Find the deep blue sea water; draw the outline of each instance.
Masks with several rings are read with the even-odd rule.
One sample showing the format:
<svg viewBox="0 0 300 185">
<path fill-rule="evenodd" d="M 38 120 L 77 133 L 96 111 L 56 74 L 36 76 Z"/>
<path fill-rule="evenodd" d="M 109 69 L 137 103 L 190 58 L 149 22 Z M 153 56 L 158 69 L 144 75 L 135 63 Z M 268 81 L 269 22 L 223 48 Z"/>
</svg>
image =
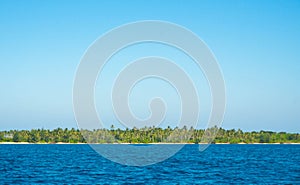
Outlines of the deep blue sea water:
<svg viewBox="0 0 300 185">
<path fill-rule="evenodd" d="M 31 184 L 38 183 L 61 184 L 126 184 L 135 183 L 139 184 L 143 183 L 150 184 L 206 184 L 210 183 L 219 184 L 229 183 L 244 184 L 300 184 L 300 145 L 211 145 L 208 149 L 203 152 L 199 152 L 197 145 L 186 145 L 179 153 L 163 162 L 144 167 L 138 167 L 126 166 L 114 163 L 102 157 L 87 145 L 54 145 L 0 145 L 0 184 Z"/>
</svg>

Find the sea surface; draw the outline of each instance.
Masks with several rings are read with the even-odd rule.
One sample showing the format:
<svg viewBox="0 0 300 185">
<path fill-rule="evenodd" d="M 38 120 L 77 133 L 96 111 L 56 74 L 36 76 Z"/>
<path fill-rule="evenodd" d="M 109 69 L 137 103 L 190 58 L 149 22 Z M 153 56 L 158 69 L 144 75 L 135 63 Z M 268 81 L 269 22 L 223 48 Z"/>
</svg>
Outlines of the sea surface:
<svg viewBox="0 0 300 185">
<path fill-rule="evenodd" d="M 143 183 L 150 184 L 222 184 L 226 183 L 239 184 L 300 184 L 300 145 L 211 145 L 208 149 L 203 152 L 199 152 L 198 145 L 185 145 L 183 149 L 175 155 L 164 161 L 153 165 L 142 167 L 137 167 L 121 165 L 110 161 L 102 157 L 97 153 L 88 145 L 74 145 L 70 144 L 60 145 L 55 144 L 43 145 L 25 145 L 0 145 L 0 184 L 33 184 L 37 183 L 56 184 L 139 184 Z"/>
</svg>

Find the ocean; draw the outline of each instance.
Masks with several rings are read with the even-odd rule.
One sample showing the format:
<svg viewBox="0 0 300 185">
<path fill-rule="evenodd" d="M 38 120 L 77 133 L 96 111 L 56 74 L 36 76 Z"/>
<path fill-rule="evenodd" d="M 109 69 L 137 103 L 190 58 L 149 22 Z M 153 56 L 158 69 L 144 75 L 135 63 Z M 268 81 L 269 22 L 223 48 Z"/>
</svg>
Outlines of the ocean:
<svg viewBox="0 0 300 185">
<path fill-rule="evenodd" d="M 256 145 L 252 144 L 246 145 L 212 145 L 202 153 L 198 149 L 198 145 L 186 145 L 177 154 L 162 162 L 153 165 L 142 167 L 127 166 L 115 163 L 108 160 L 97 153 L 88 145 L 65 144 L 61 145 L 53 144 L 40 145 L 42 144 L 6 145 L 2 144 L 0 147 L 0 184 L 34 184 L 38 183 L 49 184 L 226 184 L 230 183 L 235 184 L 300 184 L 300 145 L 282 145 L 260 144 Z M 115 145 L 116 148 L 121 145 Z"/>
</svg>

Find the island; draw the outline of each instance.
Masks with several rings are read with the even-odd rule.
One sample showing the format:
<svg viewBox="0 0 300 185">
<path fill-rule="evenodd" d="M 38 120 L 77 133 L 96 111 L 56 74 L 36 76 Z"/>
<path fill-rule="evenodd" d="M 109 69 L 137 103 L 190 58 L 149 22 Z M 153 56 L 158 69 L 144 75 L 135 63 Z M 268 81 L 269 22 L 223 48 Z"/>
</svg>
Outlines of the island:
<svg viewBox="0 0 300 185">
<path fill-rule="evenodd" d="M 150 127 L 126 129 L 114 128 L 113 124 L 110 129 L 105 128 L 89 130 L 81 129 L 82 130 L 71 128 L 72 129 L 64 128 L 66 129 L 59 128 L 51 130 L 47 129 L 16 130 L 0 131 L 0 143 L 16 143 L 23 144 L 27 143 L 46 144 L 51 144 L 70 143 L 77 144 L 84 143 L 107 144 L 142 144 L 172 144 L 176 143 L 193 144 L 209 143 L 218 144 L 260 144 L 264 143 L 275 144 L 295 144 L 300 143 L 300 137 L 299 133 L 276 132 L 270 131 L 257 131 L 245 132 L 240 129 L 234 129 L 224 130 L 226 129 L 216 127 L 207 129 L 208 130 L 200 129 L 188 128 L 185 126 L 181 128 L 176 127 L 174 128 L 169 127 L 165 128 Z M 212 135 L 217 133 L 212 141 L 205 141 L 204 134 Z"/>
</svg>

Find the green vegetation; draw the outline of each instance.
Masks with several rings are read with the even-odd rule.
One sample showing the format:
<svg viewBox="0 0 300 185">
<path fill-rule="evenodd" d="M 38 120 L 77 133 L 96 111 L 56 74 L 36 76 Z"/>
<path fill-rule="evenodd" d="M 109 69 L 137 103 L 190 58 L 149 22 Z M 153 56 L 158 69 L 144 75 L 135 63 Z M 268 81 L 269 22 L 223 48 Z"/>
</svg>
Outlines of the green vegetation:
<svg viewBox="0 0 300 185">
<path fill-rule="evenodd" d="M 42 129 L 20 130 L 0 131 L 0 142 L 18 142 L 41 143 L 56 143 L 60 142 L 69 143 L 200 143 L 204 132 L 202 129 L 192 129 L 194 128 L 187 129 L 186 127 L 180 128 L 164 128 L 166 129 L 151 127 L 147 127 L 140 129 L 135 128 L 126 130 L 116 129 L 112 126 L 111 129 L 84 130 L 68 129 L 63 129 L 59 128 L 52 130 Z M 274 132 L 269 131 L 249 132 L 244 132 L 239 129 L 237 130 L 233 129 L 229 130 L 219 129 L 217 127 L 208 129 L 207 136 L 208 138 L 214 134 L 212 133 L 218 131 L 216 138 L 211 142 L 216 143 L 293 143 L 300 143 L 300 136 L 298 133 Z"/>
</svg>

